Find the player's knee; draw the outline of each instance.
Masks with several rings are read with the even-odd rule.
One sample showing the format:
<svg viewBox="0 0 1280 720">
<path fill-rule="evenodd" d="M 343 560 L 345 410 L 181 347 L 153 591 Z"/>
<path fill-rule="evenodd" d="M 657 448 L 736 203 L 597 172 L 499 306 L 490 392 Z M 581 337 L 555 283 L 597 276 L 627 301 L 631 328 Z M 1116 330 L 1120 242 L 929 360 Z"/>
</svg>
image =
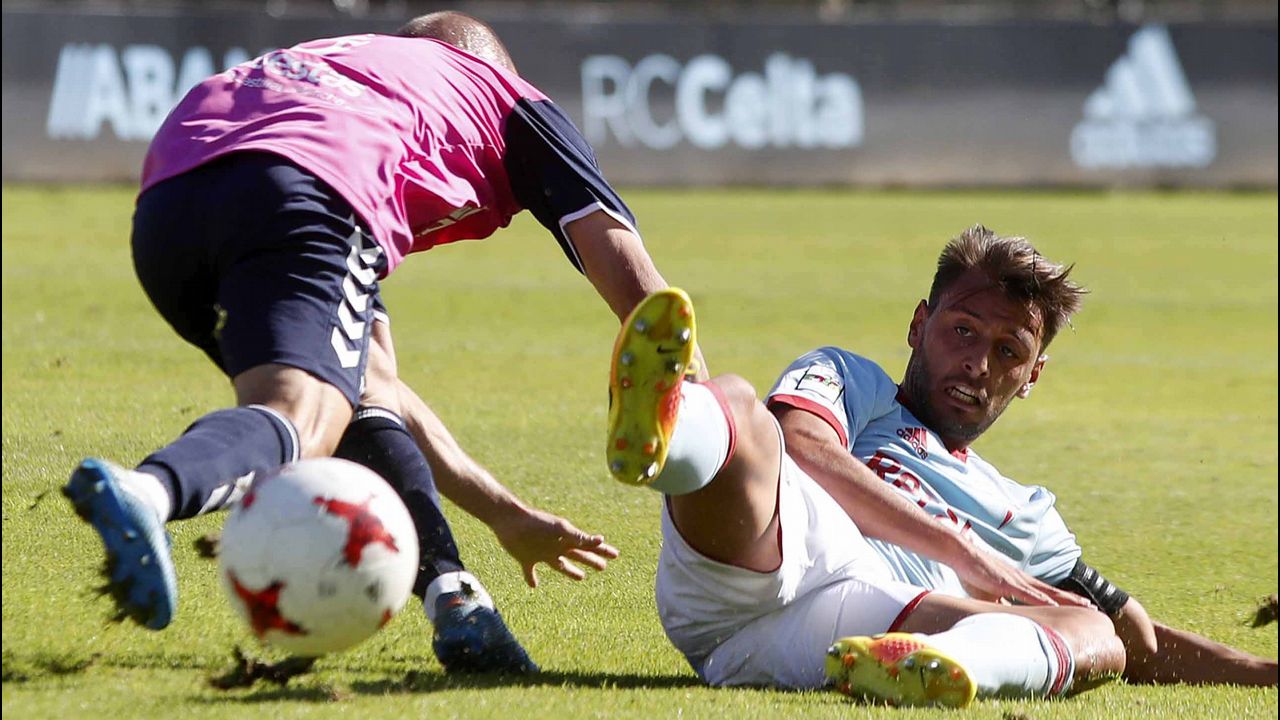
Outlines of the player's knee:
<svg viewBox="0 0 1280 720">
<path fill-rule="evenodd" d="M 329 457 L 335 452 L 353 416 L 353 409 L 342 392 L 324 383 L 315 402 L 307 407 L 302 422 L 298 427 L 301 447 L 303 457 Z"/>
<path fill-rule="evenodd" d="M 319 457 L 328 457 L 333 455 L 352 416 L 351 408 L 344 400 L 343 405 L 325 408 L 317 407 L 305 407 L 295 404 L 283 408 L 276 406 L 271 406 L 291 422 L 297 434 L 299 457 L 303 459 Z"/>
<path fill-rule="evenodd" d="M 1066 634 L 1070 634 L 1086 645 L 1101 647 L 1109 647 L 1119 641 L 1114 624 L 1108 616 L 1094 609 L 1080 608 L 1060 608 L 1068 614 L 1064 623 Z"/>
<path fill-rule="evenodd" d="M 344 433 L 345 428 L 350 418 L 349 412 L 345 420 L 327 423 L 322 427 L 315 428 L 308 438 L 301 443 L 303 457 L 328 457 L 333 455 L 337 448 Z"/>
<path fill-rule="evenodd" d="M 1112 634 L 1099 640 L 1097 645 L 1087 653 L 1085 661 L 1092 664 L 1090 676 L 1098 679 L 1119 677 L 1126 673 L 1129 664 L 1125 646 L 1120 638 Z M 1082 661 L 1077 657 L 1077 663 Z"/>
<path fill-rule="evenodd" d="M 708 384 L 715 386 L 722 403 L 726 405 L 726 409 L 735 423 L 740 428 L 753 420 L 755 414 L 763 407 L 759 404 L 754 386 L 744 378 L 737 375 L 728 374 L 718 376 L 710 380 Z"/>
<path fill-rule="evenodd" d="M 1101 612 L 1090 608 L 1067 608 L 1072 614 L 1071 622 L 1081 628 L 1081 631 L 1096 637 L 1111 637 L 1116 636 L 1116 630 L 1113 621 L 1108 616 Z"/>
<path fill-rule="evenodd" d="M 297 368 L 275 365 L 266 365 L 254 368 L 239 375 L 234 380 L 238 403 L 242 405 L 260 405 L 269 407 L 289 420 L 297 434 L 299 454 L 303 458 L 331 456 L 352 416 L 351 404 L 341 390 Z"/>
<path fill-rule="evenodd" d="M 1160 650 L 1154 625 L 1144 608 L 1136 599 L 1130 597 L 1121 609 L 1112 618 L 1117 632 L 1131 656 L 1136 658 L 1155 657 Z"/>
<path fill-rule="evenodd" d="M 736 375 L 721 375 L 709 381 L 719 389 L 721 400 L 733 424 L 735 453 L 728 461 L 732 464 L 759 467 L 763 462 L 771 468 L 778 451 L 778 431 L 772 415 L 758 398 L 755 387 L 746 379 Z M 772 469 L 764 474 L 771 479 L 776 478 L 776 473 Z"/>
<path fill-rule="evenodd" d="M 1073 652 L 1076 664 L 1077 680 L 1088 682 L 1092 680 L 1122 674 L 1126 667 L 1126 656 L 1124 644 L 1118 636 L 1112 621 L 1107 615 L 1092 609 L 1063 607 L 1056 609 L 1055 621 L 1046 624 L 1059 632 Z"/>
</svg>

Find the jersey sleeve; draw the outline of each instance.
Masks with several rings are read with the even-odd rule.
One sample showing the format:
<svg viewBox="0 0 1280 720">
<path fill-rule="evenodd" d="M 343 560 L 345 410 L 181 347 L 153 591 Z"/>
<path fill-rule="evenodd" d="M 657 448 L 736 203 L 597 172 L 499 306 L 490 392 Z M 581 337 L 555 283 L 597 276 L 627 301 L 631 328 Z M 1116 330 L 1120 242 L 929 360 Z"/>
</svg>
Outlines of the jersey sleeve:
<svg viewBox="0 0 1280 720">
<path fill-rule="evenodd" d="M 606 212 L 638 236 L 634 215 L 604 178 L 589 144 L 561 109 L 549 100 L 531 100 L 526 98 L 518 101 L 507 121 L 504 131 L 506 146 L 504 161 L 515 200 L 527 209 L 555 236 L 566 256 L 580 272 L 585 272 L 582 263 L 565 230 L 567 224 L 598 210 Z"/>
<path fill-rule="evenodd" d="M 982 459 L 971 455 L 968 462 L 975 467 L 983 467 L 985 475 L 991 479 L 990 487 L 1005 499 L 1003 519 L 988 503 L 988 511 L 984 511 L 982 502 L 966 502 L 978 496 L 965 494 L 964 488 L 955 487 L 962 495 L 947 497 L 950 503 L 975 521 L 972 529 L 998 553 L 1012 559 L 1020 569 L 1047 583 L 1055 585 L 1067 577 L 1081 555 L 1081 547 L 1056 508 L 1056 496 L 1045 487 L 1033 485 L 1023 485 L 1001 474 Z"/>
<path fill-rule="evenodd" d="M 896 385 L 880 367 L 868 359 L 834 348 L 829 347 L 815 350 L 800 357 L 785 370 L 768 395 L 768 406 L 786 405 L 811 412 L 831 425 L 847 448 L 852 449 L 853 442 L 871 421 L 890 411 L 897 391 Z"/>
<path fill-rule="evenodd" d="M 1048 504 L 1037 524 L 1039 532 L 1023 567 L 1025 571 L 1049 584 L 1056 585 L 1068 577 L 1082 554 L 1082 550 L 1074 536 L 1057 510 L 1052 493 L 1042 488 L 1034 488 L 1033 502 L 1048 495 Z"/>
</svg>

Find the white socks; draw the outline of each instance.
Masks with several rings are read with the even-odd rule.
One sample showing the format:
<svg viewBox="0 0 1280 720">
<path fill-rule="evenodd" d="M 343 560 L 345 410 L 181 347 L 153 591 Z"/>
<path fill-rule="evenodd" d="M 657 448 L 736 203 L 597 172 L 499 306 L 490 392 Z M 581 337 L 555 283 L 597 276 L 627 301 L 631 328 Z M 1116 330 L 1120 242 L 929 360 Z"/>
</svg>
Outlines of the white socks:
<svg viewBox="0 0 1280 720">
<path fill-rule="evenodd" d="M 731 451 L 734 429 L 731 420 L 716 394 L 706 385 L 684 381 L 682 385 L 682 397 L 675 427 L 670 440 L 667 458 L 662 473 L 650 484 L 653 489 L 669 495 L 681 495 L 693 492 L 707 485 L 725 464 Z"/>
<path fill-rule="evenodd" d="M 469 586 L 473 599 L 479 604 L 491 609 L 495 608 L 493 600 L 479 581 L 471 573 L 464 571 L 441 574 L 427 586 L 423 603 L 425 612 L 434 625 L 436 610 L 436 602 L 439 596 L 448 593 L 461 591 L 464 583 Z"/>
<path fill-rule="evenodd" d="M 931 645 L 962 664 L 977 684 L 979 697 L 1051 697 L 1063 695 L 1070 686 L 1075 665 L 1071 653 L 1060 635 L 1023 616 L 1003 613 L 982 613 L 965 618 L 945 632 L 919 636 Z"/>
<path fill-rule="evenodd" d="M 115 475 L 121 489 L 129 493 L 155 511 L 162 525 L 169 520 L 172 509 L 172 502 L 168 492 L 159 479 L 153 475 L 134 470 L 122 469 Z"/>
</svg>

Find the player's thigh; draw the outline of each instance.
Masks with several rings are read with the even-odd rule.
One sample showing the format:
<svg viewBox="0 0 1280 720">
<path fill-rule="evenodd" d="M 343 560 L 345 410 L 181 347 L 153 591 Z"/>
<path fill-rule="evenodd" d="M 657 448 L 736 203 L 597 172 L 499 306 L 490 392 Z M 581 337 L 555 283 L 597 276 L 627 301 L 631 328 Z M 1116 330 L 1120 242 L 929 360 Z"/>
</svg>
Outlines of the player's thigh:
<svg viewBox="0 0 1280 720">
<path fill-rule="evenodd" d="M 1002 613 L 1022 615 L 1059 632 L 1076 646 L 1081 643 L 1091 643 L 1097 639 L 1115 637 L 1115 631 L 1111 620 L 1100 612 L 1086 608 L 1043 606 L 1005 605 L 964 597 L 958 597 L 936 593 L 931 593 L 914 606 L 901 622 L 900 629 L 907 632 L 934 633 L 945 631 L 963 618 L 980 613 Z"/>
<path fill-rule="evenodd" d="M 281 364 L 265 364 L 256 366 L 237 375 L 232 379 L 238 406 L 257 405 L 269 407 L 289 419 L 296 431 L 300 457 L 304 458 L 328 456 L 332 454 L 353 414 L 351 402 L 338 388 L 300 369 Z"/>
<path fill-rule="evenodd" d="M 700 553 L 725 563 L 759 572 L 772 572 L 782 562 L 781 549 L 777 540 L 779 477 L 783 460 L 780 430 L 772 416 L 758 399 L 751 384 L 739 376 L 721 375 L 704 384 L 711 389 L 731 423 L 731 452 L 725 464 L 710 483 L 695 492 L 668 498 L 672 517 L 685 540 Z"/>
<path fill-rule="evenodd" d="M 361 397 L 370 350 L 377 293 L 376 269 L 368 260 L 380 257 L 375 244 L 351 221 L 321 216 L 309 226 L 291 232 L 294 241 L 256 250 L 237 259 L 222 274 L 218 296 L 225 318 L 217 339 L 226 370 L 235 378 L 240 402 L 262 402 L 282 411 L 297 424 L 300 435 L 317 439 L 319 454 L 327 454 L 336 444 L 352 408 Z"/>
<path fill-rule="evenodd" d="M 154 186 L 140 197 L 134 235 L 135 263 L 150 298 L 182 336 L 206 351 L 235 382 L 239 402 L 266 404 L 282 412 L 296 424 L 306 454 L 323 454 L 337 439 L 361 393 L 375 314 L 381 310 L 377 277 L 386 265 L 381 249 L 359 222 L 349 204 L 337 192 L 309 172 L 280 157 L 263 153 L 234 153 Z"/>
<path fill-rule="evenodd" d="M 378 310 L 374 315 L 379 319 L 374 322 L 365 377 L 365 382 L 359 402 L 361 407 L 377 407 L 386 409 L 403 416 L 405 412 L 399 396 L 399 384 L 397 364 L 389 324 L 384 313 Z"/>
<path fill-rule="evenodd" d="M 135 212 L 132 241 L 135 268 L 147 296 L 180 336 L 203 350 L 232 378 L 256 366 L 274 363 L 297 367 L 338 388 L 353 404 L 359 396 L 373 316 L 381 310 L 376 279 L 386 260 L 347 202 L 335 190 L 304 169 L 277 155 L 259 152 L 235 152 L 158 183 L 140 195 Z"/>
<path fill-rule="evenodd" d="M 792 688 L 818 688 L 825 683 L 825 652 L 838 639 L 850 636 L 873 635 L 894 630 L 900 615 L 926 592 L 916 587 L 892 581 L 871 581 L 849 578 L 806 593 L 785 606 L 746 625 L 713 651 L 703 666 L 703 677 L 712 685 L 763 685 Z"/>
</svg>

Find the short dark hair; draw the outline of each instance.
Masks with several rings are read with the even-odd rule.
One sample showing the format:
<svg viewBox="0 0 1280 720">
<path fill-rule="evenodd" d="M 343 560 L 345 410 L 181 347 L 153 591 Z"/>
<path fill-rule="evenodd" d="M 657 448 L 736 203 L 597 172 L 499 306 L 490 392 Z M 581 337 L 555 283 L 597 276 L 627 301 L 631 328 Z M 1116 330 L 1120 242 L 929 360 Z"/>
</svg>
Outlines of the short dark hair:
<svg viewBox="0 0 1280 720">
<path fill-rule="evenodd" d="M 1088 291 L 1068 278 L 1075 265 L 1064 266 L 1049 260 L 1039 253 L 1026 238 L 1018 236 L 1003 237 L 981 225 L 975 225 L 948 243 L 939 257 L 928 301 L 931 307 L 936 306 L 942 296 L 957 280 L 970 271 L 981 272 L 1013 300 L 1029 304 L 1037 310 L 1043 324 L 1041 349 L 1046 348 L 1064 324 L 1069 325 L 1071 315 L 1079 310 Z"/>
<path fill-rule="evenodd" d="M 457 47 L 487 61 L 515 72 L 516 68 L 507 49 L 493 29 L 488 25 L 473 17 L 457 11 L 440 11 L 413 18 L 394 33 L 404 37 L 417 37 L 435 39 Z"/>
</svg>

